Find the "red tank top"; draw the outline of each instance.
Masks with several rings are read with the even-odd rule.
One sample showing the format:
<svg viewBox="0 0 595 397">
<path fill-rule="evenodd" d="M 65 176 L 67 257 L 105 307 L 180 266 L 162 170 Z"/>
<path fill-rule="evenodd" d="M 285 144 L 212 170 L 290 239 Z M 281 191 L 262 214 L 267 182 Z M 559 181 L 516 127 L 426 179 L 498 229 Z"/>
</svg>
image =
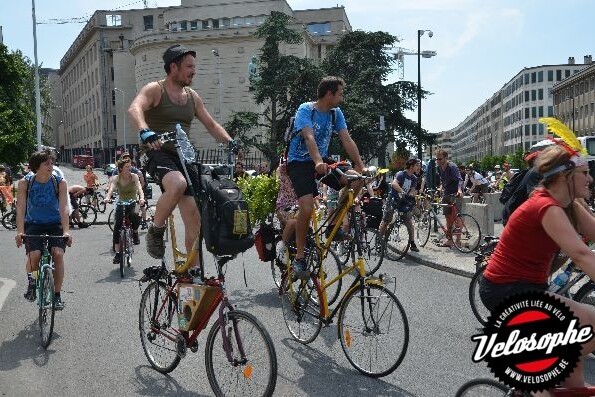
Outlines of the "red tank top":
<svg viewBox="0 0 595 397">
<path fill-rule="evenodd" d="M 558 245 L 550 238 L 544 229 L 541 222 L 546 211 L 550 206 L 561 206 L 545 189 L 539 189 L 527 200 L 514 211 L 503 231 L 495 251 L 489 260 L 484 275 L 486 279 L 494 283 L 504 284 L 522 281 L 546 285 L 552 259 L 559 249 Z"/>
</svg>

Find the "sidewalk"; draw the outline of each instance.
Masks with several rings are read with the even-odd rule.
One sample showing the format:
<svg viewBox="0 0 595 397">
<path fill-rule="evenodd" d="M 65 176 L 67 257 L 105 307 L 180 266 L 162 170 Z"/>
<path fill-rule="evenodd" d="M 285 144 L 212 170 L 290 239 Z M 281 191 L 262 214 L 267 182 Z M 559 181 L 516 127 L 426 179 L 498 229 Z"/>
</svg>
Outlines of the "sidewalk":
<svg viewBox="0 0 595 397">
<path fill-rule="evenodd" d="M 420 251 L 417 253 L 409 251 L 404 259 L 440 270 L 468 277 L 472 277 L 475 272 L 474 260 L 475 256 L 473 253 L 465 254 L 458 251 L 454 248 L 438 247 L 432 241 L 436 235 L 432 233 L 425 247 L 419 247 Z M 501 222 L 494 223 L 494 235 L 498 236 L 501 234 L 503 227 Z"/>
</svg>

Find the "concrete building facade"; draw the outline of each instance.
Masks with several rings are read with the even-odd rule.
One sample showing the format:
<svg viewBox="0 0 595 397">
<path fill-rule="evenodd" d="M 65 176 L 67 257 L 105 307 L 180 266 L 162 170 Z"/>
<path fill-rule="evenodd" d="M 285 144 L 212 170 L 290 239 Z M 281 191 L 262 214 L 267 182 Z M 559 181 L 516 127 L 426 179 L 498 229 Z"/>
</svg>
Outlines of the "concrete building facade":
<svg viewBox="0 0 595 397">
<path fill-rule="evenodd" d="M 477 108 L 456 127 L 449 131 L 452 141 L 453 150 L 452 158 L 459 162 L 467 163 L 472 160 L 479 160 L 486 156 L 504 155 L 513 153 L 521 149 L 525 151 L 538 141 L 543 140 L 547 134 L 543 125 L 538 122 L 539 117 L 554 116 L 554 99 L 552 94 L 554 85 L 577 74 L 591 64 L 591 59 L 586 57 L 587 64 L 575 64 L 574 58 L 570 57 L 567 64 L 553 65 L 547 65 L 525 68 L 518 73 L 499 90 Z"/>
<path fill-rule="evenodd" d="M 210 113 L 217 121 L 224 123 L 233 111 L 257 111 L 249 90 L 248 67 L 253 57 L 264 43 L 253 35 L 273 10 L 283 12 L 293 17 L 295 22 L 292 27 L 303 34 L 304 43 L 295 45 L 288 45 L 280 50 L 284 53 L 318 60 L 323 58 L 343 32 L 352 30 L 343 6 L 325 9 L 293 11 L 284 0 L 250 0 L 234 3 L 225 3 L 220 0 L 182 0 L 181 6 L 117 11 L 96 11 L 61 60 L 60 73 L 62 92 L 62 115 L 64 134 L 63 148 L 68 161 L 75 154 L 90 151 L 103 163 L 110 162 L 117 146 L 138 144 L 138 133 L 126 121 L 126 111 L 135 95 L 145 84 L 165 78 L 162 56 L 167 47 L 178 43 L 197 51 L 197 66 L 192 88 L 198 92 Z M 200 148 L 214 148 L 216 143 L 199 122 L 194 122 L 189 137 Z"/>
</svg>

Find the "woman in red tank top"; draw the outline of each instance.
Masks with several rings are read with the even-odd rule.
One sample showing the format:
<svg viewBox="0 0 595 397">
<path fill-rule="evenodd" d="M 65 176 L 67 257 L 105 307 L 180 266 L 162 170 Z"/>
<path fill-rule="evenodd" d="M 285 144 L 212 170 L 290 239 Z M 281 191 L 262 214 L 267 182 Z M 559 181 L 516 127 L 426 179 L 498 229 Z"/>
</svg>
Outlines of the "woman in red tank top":
<svg viewBox="0 0 595 397">
<path fill-rule="evenodd" d="M 586 159 L 565 145 L 553 145 L 541 152 L 536 161 L 537 170 L 543 175 L 542 184 L 511 216 L 501 235 L 500 241 L 489 261 L 480 284 L 480 297 L 488 309 L 494 310 L 501 301 L 511 294 L 533 290 L 546 291 L 548 275 L 551 263 L 558 250 L 563 250 L 582 271 L 595 281 L 595 254 L 584 244 L 579 235 L 587 236 L 590 240 L 595 241 L 595 218 L 576 199 L 587 198 L 590 194 L 589 185 L 593 180 L 589 174 L 589 168 Z M 590 306 L 558 296 L 556 297 L 565 302 L 579 319 L 581 326 L 590 325 L 595 329 L 595 310 Z M 564 384 L 568 387 L 578 387 L 584 384 L 582 359 Z M 595 337 L 583 345 L 583 354 L 587 354 L 595 349 Z M 546 391 L 543 395 L 549 395 Z"/>
</svg>

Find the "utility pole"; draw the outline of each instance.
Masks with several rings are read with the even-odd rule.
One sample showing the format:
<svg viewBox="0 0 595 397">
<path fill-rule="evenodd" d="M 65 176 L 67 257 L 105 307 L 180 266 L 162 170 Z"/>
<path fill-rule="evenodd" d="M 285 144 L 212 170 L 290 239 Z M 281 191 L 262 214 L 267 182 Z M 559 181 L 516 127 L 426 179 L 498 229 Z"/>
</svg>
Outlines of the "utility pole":
<svg viewBox="0 0 595 397">
<path fill-rule="evenodd" d="M 36 23 L 35 0 L 32 0 L 32 14 L 33 28 L 34 50 L 35 76 L 35 87 L 36 109 L 36 122 L 37 150 L 40 151 L 41 150 L 42 142 L 41 135 L 42 137 L 41 118 L 41 109 L 40 86 L 40 82 L 38 62 L 37 47 Z"/>
</svg>

